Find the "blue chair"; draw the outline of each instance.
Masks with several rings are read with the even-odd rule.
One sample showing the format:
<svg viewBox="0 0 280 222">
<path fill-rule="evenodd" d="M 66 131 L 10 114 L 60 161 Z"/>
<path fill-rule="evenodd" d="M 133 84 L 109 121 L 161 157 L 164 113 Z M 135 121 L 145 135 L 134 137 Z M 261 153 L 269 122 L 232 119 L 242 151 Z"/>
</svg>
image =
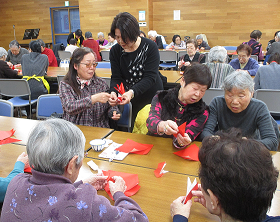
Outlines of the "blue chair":
<svg viewBox="0 0 280 222">
<path fill-rule="evenodd" d="M 237 46 L 222 46 L 227 50 L 236 50 L 237 48 Z"/>
<path fill-rule="evenodd" d="M 4 100 L 0 99 L 0 116 L 4 116 L 13 117 L 13 104 L 11 102 Z"/>
<path fill-rule="evenodd" d="M 109 62 L 98 62 L 98 64 L 96 68 L 109 68 L 110 70 L 111 66 L 111 63 Z"/>
<path fill-rule="evenodd" d="M 177 66 L 177 56 L 178 56 L 176 51 L 159 51 L 160 59 L 163 63 L 159 64 L 159 68 L 160 67 L 164 69 L 169 68 L 175 68 L 176 70 Z M 171 63 L 166 63 L 169 62 Z"/>
<path fill-rule="evenodd" d="M 45 119 L 50 117 L 53 113 L 58 113 L 56 114 L 61 115 L 63 114 L 63 110 L 59 94 L 46 94 L 38 97 L 37 106 L 37 110 L 36 115 L 37 119 Z"/>
<path fill-rule="evenodd" d="M 130 103 L 124 105 L 124 108 L 121 118 L 118 120 L 117 125 L 121 127 L 127 127 L 129 133 L 130 131 L 131 133 L 131 127 L 132 123 L 131 125 L 132 115 L 132 104 Z"/>
</svg>

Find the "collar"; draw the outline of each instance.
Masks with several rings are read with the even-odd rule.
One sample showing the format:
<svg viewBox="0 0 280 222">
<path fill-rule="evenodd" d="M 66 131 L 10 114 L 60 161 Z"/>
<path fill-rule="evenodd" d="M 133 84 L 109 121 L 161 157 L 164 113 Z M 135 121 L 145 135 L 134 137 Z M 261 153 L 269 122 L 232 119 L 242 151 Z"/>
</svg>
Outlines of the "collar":
<svg viewBox="0 0 280 222">
<path fill-rule="evenodd" d="M 68 179 L 67 178 L 62 176 L 63 175 L 52 174 L 40 172 L 33 169 L 30 171 L 32 172 L 32 176 L 30 177 L 30 181 L 31 181 L 35 184 L 41 185 L 45 185 L 59 183 L 71 183 L 72 185 L 72 182 Z"/>
<path fill-rule="evenodd" d="M 91 78 L 90 80 L 82 80 L 81 78 L 77 76 L 76 78 L 78 83 L 80 84 L 82 90 L 85 86 L 89 86 L 91 82 Z"/>
</svg>

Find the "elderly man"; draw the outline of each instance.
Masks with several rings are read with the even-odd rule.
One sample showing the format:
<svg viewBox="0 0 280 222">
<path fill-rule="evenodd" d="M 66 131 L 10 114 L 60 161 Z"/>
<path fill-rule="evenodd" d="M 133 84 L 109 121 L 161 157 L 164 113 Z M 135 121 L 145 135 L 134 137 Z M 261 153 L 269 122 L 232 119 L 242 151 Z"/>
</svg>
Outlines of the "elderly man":
<svg viewBox="0 0 280 222">
<path fill-rule="evenodd" d="M 196 38 L 196 42 L 197 40 L 199 50 L 209 50 L 212 48 L 204 41 L 203 40 L 203 36 L 201 35 L 197 35 Z"/>
<path fill-rule="evenodd" d="M 163 36 L 162 35 L 158 35 L 156 31 L 154 30 L 150 30 L 148 33 L 148 38 L 155 42 L 157 45 L 159 49 L 163 49 L 163 47 L 164 49 L 163 44 L 166 44 L 166 42 Z"/>
<path fill-rule="evenodd" d="M 9 66 L 10 66 L 22 63 L 21 62 L 21 59 L 24 54 L 29 54 L 29 51 L 26 49 L 21 47 L 18 42 L 17 40 L 14 40 L 10 42 L 9 46 L 8 55 L 6 59 L 6 62 L 7 60 Z"/>
<path fill-rule="evenodd" d="M 48 56 L 49 64 L 50 67 L 58 67 L 57 60 L 55 56 L 53 51 L 51 49 L 47 48 L 46 47 L 44 41 L 42 39 L 38 39 L 38 41 L 41 45 L 41 54 L 47 55 Z"/>
<path fill-rule="evenodd" d="M 87 47 L 92 49 L 95 53 L 97 57 L 97 61 L 101 61 L 102 59 L 101 60 L 100 50 L 100 46 L 98 42 L 98 39 L 97 41 L 93 39 L 92 34 L 92 33 L 88 31 L 88 32 L 85 33 L 85 36 L 86 40 L 84 40 L 84 47 Z"/>
</svg>

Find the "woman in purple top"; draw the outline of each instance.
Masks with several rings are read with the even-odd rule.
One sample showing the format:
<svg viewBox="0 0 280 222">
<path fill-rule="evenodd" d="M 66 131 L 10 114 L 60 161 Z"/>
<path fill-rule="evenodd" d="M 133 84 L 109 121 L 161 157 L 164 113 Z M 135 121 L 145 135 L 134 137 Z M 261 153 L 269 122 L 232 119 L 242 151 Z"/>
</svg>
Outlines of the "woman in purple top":
<svg viewBox="0 0 280 222">
<path fill-rule="evenodd" d="M 49 119 L 38 124 L 31 133 L 26 146 L 29 159 L 30 166 L 32 166 L 32 175 L 26 174 L 20 174 L 11 181 L 8 187 L 1 214 L 1 221 L 73 221 L 104 221 L 132 221 L 147 222 L 148 218 L 143 212 L 137 203 L 123 194 L 126 189 L 125 181 L 120 177 L 113 177 L 114 182 L 109 181 L 109 187 L 115 201 L 115 206 L 111 205 L 109 200 L 103 196 L 97 195 L 97 190 L 103 189 L 107 181 L 107 177 L 99 175 L 91 175 L 84 179 L 76 182 L 83 160 L 84 154 L 85 138 L 81 130 L 73 124 L 63 119 Z"/>
<path fill-rule="evenodd" d="M 169 90 L 161 91 L 154 97 L 151 104 L 151 108 L 147 122 L 148 134 L 153 135 L 170 137 L 174 134 L 178 133 L 178 127 L 186 121 L 185 135 L 178 134 L 177 139 L 174 136 L 173 143 L 176 148 L 183 148 L 190 144 L 202 131 L 209 115 L 207 107 L 202 98 L 204 95 L 206 90 L 210 87 L 212 80 L 211 73 L 208 67 L 202 64 L 192 64 L 191 66 L 187 67 L 180 82 L 180 88 L 179 86 Z"/>
</svg>

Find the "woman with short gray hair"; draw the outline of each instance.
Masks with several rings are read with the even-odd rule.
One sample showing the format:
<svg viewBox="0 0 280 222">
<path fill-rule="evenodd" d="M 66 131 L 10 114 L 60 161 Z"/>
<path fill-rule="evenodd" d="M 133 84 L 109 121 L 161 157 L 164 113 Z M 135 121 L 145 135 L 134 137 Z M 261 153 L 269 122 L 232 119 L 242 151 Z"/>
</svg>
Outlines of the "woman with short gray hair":
<svg viewBox="0 0 280 222">
<path fill-rule="evenodd" d="M 206 64 L 209 68 L 211 72 L 212 76 L 212 81 L 211 88 L 221 88 L 222 85 L 225 78 L 231 73 L 235 71 L 229 64 L 226 64 L 227 60 L 227 51 L 224 47 L 220 46 L 216 46 L 212 48 L 211 48 L 209 53 L 208 56 L 208 61 Z"/>
<path fill-rule="evenodd" d="M 99 45 L 100 46 L 104 46 L 108 44 L 108 40 L 106 40 L 104 34 L 101 32 L 100 31 L 97 35 L 98 39 L 97 41 Z"/>
<path fill-rule="evenodd" d="M 243 137 L 257 139 L 265 145 L 267 149 L 276 151 L 278 147 L 279 132 L 277 124 L 270 114 L 266 104 L 259 100 L 253 98 L 254 86 L 254 81 L 246 71 L 240 70 L 234 72 L 225 78 L 223 88 L 225 92 L 224 96 L 219 96 L 214 98 L 209 105 L 210 113 L 208 120 L 202 133 L 202 138 L 213 135 L 216 129 L 221 130 L 227 130 L 233 127 L 241 129 Z"/>
<path fill-rule="evenodd" d="M 0 47 L 0 78 L 20 78 L 22 77 L 18 75 L 18 69 L 14 70 L 5 62 L 8 54 L 6 50 L 2 47 Z M 12 63 L 11 66 L 13 66 Z"/>
<path fill-rule="evenodd" d="M 135 221 L 145 222 L 149 220 L 137 203 L 130 198 L 125 196 L 124 192 L 126 188 L 125 182 L 122 178 L 117 176 L 113 177 L 114 182 L 109 181 L 109 187 L 115 201 L 115 206 L 111 205 L 109 200 L 102 196 L 97 195 L 97 190 L 103 189 L 107 182 L 107 176 L 95 175 L 91 174 L 88 178 L 76 182 L 82 164 L 85 142 L 85 137 L 79 128 L 72 123 L 61 119 L 50 119 L 41 122 L 35 127 L 31 133 L 27 143 L 27 151 L 32 169 L 32 175 L 26 174 L 20 174 L 11 181 L 6 194 L 4 204 L 2 210 L 1 221 L 15 221 L 19 220 L 26 221 L 52 221 L 56 220 L 65 221 Z"/>
</svg>

